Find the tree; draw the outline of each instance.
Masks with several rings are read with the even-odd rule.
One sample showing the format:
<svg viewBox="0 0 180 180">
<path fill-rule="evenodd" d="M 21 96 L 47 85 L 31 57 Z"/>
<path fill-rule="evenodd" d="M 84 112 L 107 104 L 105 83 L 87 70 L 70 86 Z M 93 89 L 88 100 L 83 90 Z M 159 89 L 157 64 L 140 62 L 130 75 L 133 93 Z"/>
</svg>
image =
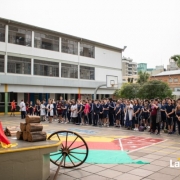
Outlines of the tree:
<svg viewBox="0 0 180 180">
<path fill-rule="evenodd" d="M 180 55 L 175 55 L 170 58 L 173 59 L 176 63 L 179 68 L 180 68 Z"/>
<path fill-rule="evenodd" d="M 167 83 L 157 80 L 151 80 L 153 81 L 149 81 L 144 84 L 139 88 L 138 97 L 142 98 L 143 99 L 152 99 L 157 97 L 161 99 L 168 97 L 172 97 L 172 91 L 168 85 Z"/>
<path fill-rule="evenodd" d="M 146 83 L 148 80 L 150 75 L 146 72 L 139 71 L 141 72 L 138 72 L 139 77 L 138 78 L 137 83 L 142 84 Z"/>
<path fill-rule="evenodd" d="M 121 88 L 121 89 L 115 91 L 114 95 L 119 98 L 119 97 L 124 98 L 132 99 L 133 98 L 137 98 L 138 93 L 139 91 L 139 87 L 141 87 L 137 84 L 129 83 L 131 84 L 124 84 Z"/>
</svg>

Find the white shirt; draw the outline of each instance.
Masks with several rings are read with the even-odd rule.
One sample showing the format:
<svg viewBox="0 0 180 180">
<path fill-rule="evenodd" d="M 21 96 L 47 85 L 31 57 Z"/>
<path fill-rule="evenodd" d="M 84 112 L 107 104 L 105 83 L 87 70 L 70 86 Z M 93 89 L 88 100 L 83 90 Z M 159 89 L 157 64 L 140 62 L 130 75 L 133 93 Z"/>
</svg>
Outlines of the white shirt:
<svg viewBox="0 0 180 180">
<path fill-rule="evenodd" d="M 45 109 L 45 105 L 43 104 L 41 104 L 40 109 L 40 115 L 42 116 L 46 115 Z"/>
<path fill-rule="evenodd" d="M 54 112 L 53 111 L 54 105 L 52 104 L 48 104 L 47 107 L 49 113 L 50 111 L 50 116 L 54 116 Z"/>
<path fill-rule="evenodd" d="M 20 111 L 26 111 L 26 106 L 23 100 L 20 104 Z"/>
<path fill-rule="evenodd" d="M 75 110 L 74 112 L 71 112 L 71 117 L 77 117 L 77 104 L 71 106 L 71 111 Z M 76 109 L 76 110 L 75 110 Z"/>
</svg>

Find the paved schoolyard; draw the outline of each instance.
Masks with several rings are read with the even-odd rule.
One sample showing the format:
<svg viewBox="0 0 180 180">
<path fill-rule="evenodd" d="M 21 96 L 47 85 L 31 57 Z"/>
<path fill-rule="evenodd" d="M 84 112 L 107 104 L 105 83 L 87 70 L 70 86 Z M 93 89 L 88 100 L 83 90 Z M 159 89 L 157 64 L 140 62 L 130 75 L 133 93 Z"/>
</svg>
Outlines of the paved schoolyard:
<svg viewBox="0 0 180 180">
<path fill-rule="evenodd" d="M 170 168 L 170 159 L 173 163 L 177 161 L 177 162 L 180 157 L 180 136 L 176 135 L 170 135 L 162 133 L 161 136 L 151 135 L 147 132 L 127 131 L 129 130 L 110 128 L 103 128 L 88 126 L 77 126 L 70 124 L 63 125 L 56 122 L 50 124 L 47 122 L 43 122 L 44 128 L 45 131 L 50 132 L 67 129 L 73 130 L 77 130 L 84 137 L 88 135 L 93 136 L 106 137 L 111 136 L 127 137 L 131 137 L 130 140 L 133 144 L 134 150 L 132 148 L 128 153 L 133 160 L 139 159 L 141 160 L 150 162 L 150 164 L 125 164 L 121 165 L 115 164 L 91 164 L 85 163 L 77 168 L 71 169 L 61 169 L 57 179 L 64 180 L 75 180 L 73 179 L 82 180 L 106 180 L 110 179 L 119 180 L 124 180 L 128 179 L 139 180 L 143 179 L 146 180 L 156 180 L 160 179 L 167 180 L 180 180 L 180 168 Z M 20 119 L 20 116 L 17 115 L 16 117 L 0 116 L 0 120 L 2 121 L 3 127 L 8 126 L 19 126 L 19 123 L 25 121 Z M 52 180 L 57 167 L 51 163 L 51 175 L 49 180 Z M 124 145 L 126 140 L 122 140 L 122 148 Z M 158 143 L 158 139 L 164 140 Z M 143 144 L 148 147 L 143 147 L 142 143 Z M 149 143 L 154 141 L 155 139 L 155 143 Z M 137 144 L 142 144 L 138 147 Z M 135 144 L 137 140 L 139 143 Z M 149 144 L 147 141 L 148 138 Z"/>
</svg>

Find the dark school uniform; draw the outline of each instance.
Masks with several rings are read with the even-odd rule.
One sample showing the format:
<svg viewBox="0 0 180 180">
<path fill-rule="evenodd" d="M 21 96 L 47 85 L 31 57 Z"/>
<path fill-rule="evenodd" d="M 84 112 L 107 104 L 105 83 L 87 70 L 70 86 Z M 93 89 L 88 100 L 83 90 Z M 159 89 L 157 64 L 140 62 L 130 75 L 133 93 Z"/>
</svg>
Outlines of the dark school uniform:
<svg viewBox="0 0 180 180">
<path fill-rule="evenodd" d="M 173 114 L 171 114 L 168 118 L 167 116 L 167 121 L 168 125 L 171 125 L 169 126 L 173 125 Z M 174 106 L 172 105 L 168 105 L 167 104 L 166 109 L 167 114 L 171 113 L 174 108 Z"/>
<path fill-rule="evenodd" d="M 121 111 L 121 125 L 124 126 L 124 114 L 125 104 L 121 103 L 120 105 Z"/>
<path fill-rule="evenodd" d="M 79 113 L 78 114 L 77 123 L 75 124 L 80 124 L 81 122 L 81 117 L 82 109 L 82 105 L 81 104 L 77 104 L 77 110 Z"/>
<path fill-rule="evenodd" d="M 89 106 L 89 113 L 88 114 L 89 124 L 92 124 L 92 103 L 90 103 Z"/>
<path fill-rule="evenodd" d="M 166 105 L 165 104 L 161 106 L 161 110 L 164 110 L 162 111 L 161 112 L 161 118 L 162 122 L 166 122 L 166 115 L 165 111 L 166 109 Z"/>
<path fill-rule="evenodd" d="M 103 106 L 104 105 L 100 104 L 100 109 L 99 107 L 100 110 L 99 119 L 103 119 Z"/>
<path fill-rule="evenodd" d="M 105 104 L 104 103 L 103 108 L 105 108 L 103 111 L 103 118 L 109 118 L 109 104 L 107 104 L 109 103 Z"/>
<path fill-rule="evenodd" d="M 53 107 L 53 112 L 54 116 L 56 116 L 57 106 L 57 104 L 55 103 L 53 103 L 54 109 Z"/>
<path fill-rule="evenodd" d="M 69 123 L 71 119 L 71 105 L 69 103 L 67 106 L 67 116 Z"/>
<path fill-rule="evenodd" d="M 116 107 L 115 112 L 115 120 L 119 120 L 120 122 L 120 119 L 121 115 L 120 117 L 121 113 L 118 111 L 121 111 L 121 107 L 119 106 L 120 107 Z"/>
<path fill-rule="evenodd" d="M 178 131 L 179 136 L 180 134 L 180 122 L 177 118 Z M 175 115 L 176 113 L 176 116 L 180 117 L 180 110 L 178 109 L 177 108 Z"/>
<path fill-rule="evenodd" d="M 96 126 L 97 126 L 97 122 L 99 121 L 100 107 L 100 104 L 94 104 L 94 121 L 93 125 Z"/>
<path fill-rule="evenodd" d="M 139 118 L 138 120 L 139 116 L 139 112 L 136 114 L 135 115 L 133 118 L 133 124 L 138 124 L 139 122 Z M 139 105 L 135 105 L 133 106 L 134 112 L 134 113 L 138 111 L 139 110 L 140 112 L 140 106 Z"/>
<path fill-rule="evenodd" d="M 40 116 L 40 105 L 38 105 L 40 104 L 36 105 L 36 115 L 39 116 Z"/>
<path fill-rule="evenodd" d="M 67 111 L 68 105 L 66 104 L 62 106 L 64 107 L 62 108 L 66 108 L 62 110 L 62 118 L 65 118 L 66 120 L 67 116 Z"/>
<path fill-rule="evenodd" d="M 114 103 L 112 100 L 109 104 L 109 118 L 110 126 L 113 126 L 114 124 L 114 107 L 115 109 Z"/>
</svg>

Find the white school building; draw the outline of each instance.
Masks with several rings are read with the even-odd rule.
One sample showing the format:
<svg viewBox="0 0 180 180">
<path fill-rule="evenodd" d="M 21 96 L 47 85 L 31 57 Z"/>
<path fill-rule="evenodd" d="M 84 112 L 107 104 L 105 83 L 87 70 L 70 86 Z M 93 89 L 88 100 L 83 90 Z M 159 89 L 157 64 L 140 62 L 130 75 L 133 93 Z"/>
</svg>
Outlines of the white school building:
<svg viewBox="0 0 180 180">
<path fill-rule="evenodd" d="M 0 18 L 0 112 L 4 112 L 10 110 L 10 102 L 14 99 L 19 104 L 20 100 L 31 101 L 35 102 L 36 99 L 52 98 L 57 99 L 62 95 L 64 99 L 81 98 L 93 98 L 93 94 L 96 87 L 106 83 L 106 75 L 118 76 L 118 84 L 122 84 L 122 53 L 123 49 L 105 44 L 74 36 L 43 28 L 42 28 L 11 20 Z M 97 98 L 108 97 L 114 93 L 114 89 L 107 88 L 104 86 L 97 91 Z"/>
</svg>

